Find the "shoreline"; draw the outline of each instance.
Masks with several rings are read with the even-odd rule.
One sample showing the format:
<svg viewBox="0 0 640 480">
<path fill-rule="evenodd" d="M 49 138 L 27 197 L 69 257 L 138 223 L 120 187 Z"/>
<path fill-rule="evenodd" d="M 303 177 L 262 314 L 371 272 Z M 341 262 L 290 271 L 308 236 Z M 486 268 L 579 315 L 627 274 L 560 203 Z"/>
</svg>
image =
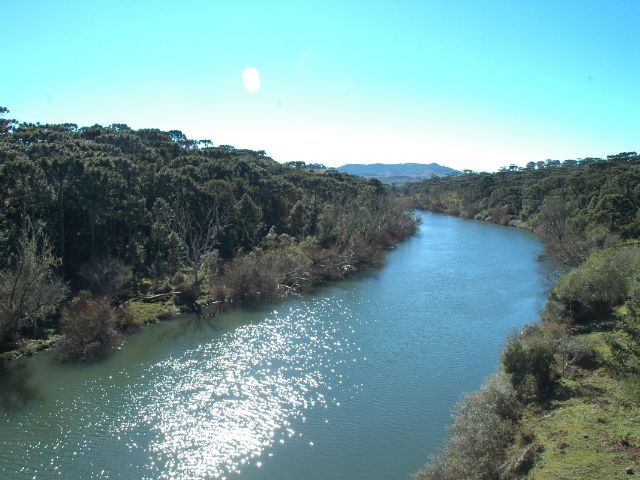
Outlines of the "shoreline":
<svg viewBox="0 0 640 480">
<path fill-rule="evenodd" d="M 251 308 L 271 303 L 278 303 L 294 296 L 301 297 L 310 293 L 316 289 L 361 275 L 366 275 L 368 271 L 384 267 L 388 251 L 396 249 L 399 244 L 418 233 L 419 223 L 414 232 L 381 248 L 382 257 L 374 257 L 371 262 L 361 263 L 345 271 L 343 275 L 339 277 L 320 278 L 317 282 L 311 283 L 304 288 L 291 294 L 276 298 L 263 298 L 244 302 L 238 298 L 234 298 L 221 301 L 213 299 L 211 291 L 202 291 L 190 308 L 176 302 L 176 295 L 182 292 L 171 292 L 170 300 L 160 301 L 149 300 L 148 297 L 134 296 L 123 300 L 112 308 L 121 312 L 123 316 L 133 316 L 120 332 L 123 340 L 128 336 L 142 331 L 146 326 L 166 321 L 178 321 L 183 314 L 194 314 L 212 318 L 239 307 Z M 16 360 L 33 356 L 41 352 L 52 350 L 64 339 L 64 335 L 51 328 L 43 329 L 44 338 L 32 338 L 23 340 L 21 345 L 16 348 L 0 353 L 0 362 L 11 362 Z M 112 355 L 116 345 L 109 347 L 105 354 L 90 359 L 99 361 L 106 356 Z M 61 363 L 82 363 L 88 359 L 69 360 Z M 236 258 L 225 263 L 228 267 Z"/>
<path fill-rule="evenodd" d="M 640 468 L 640 428 L 628 428 L 613 443 L 607 425 L 619 431 L 627 427 L 628 415 L 624 409 L 631 409 L 640 416 L 640 405 L 631 403 L 622 380 L 614 377 L 608 369 L 611 355 L 605 336 L 613 331 L 614 320 L 625 313 L 625 305 L 617 307 L 607 318 L 590 318 L 586 325 L 573 325 L 567 329 L 568 338 L 582 341 L 595 352 L 594 360 L 589 360 L 586 365 L 577 364 L 563 367 L 561 376 L 553 381 L 553 390 L 543 403 L 525 403 L 517 420 L 513 421 L 514 436 L 501 452 L 508 461 L 501 466 L 500 478 L 511 479 L 525 478 L 545 480 L 550 479 L 563 480 L 571 478 L 597 480 L 613 473 L 634 475 Z M 446 475 L 447 450 L 455 436 L 456 421 L 464 415 L 465 403 L 473 404 L 474 396 L 481 396 L 490 390 L 498 377 L 505 376 L 503 362 L 508 343 L 501 350 L 501 360 L 497 369 L 478 390 L 466 393 L 452 409 L 452 421 L 447 428 L 449 432 L 437 454 L 433 455 L 424 467 L 412 475 L 412 480 L 446 480 L 453 478 Z M 428 212 L 515 228 L 532 233 L 544 244 L 534 229 L 521 222 L 504 224 L 480 218 L 470 218 L 462 215 L 424 209 L 419 209 Z M 603 462 L 609 462 L 606 468 L 588 468 L 584 466 L 584 458 L 601 453 Z M 549 328 L 550 320 L 545 321 L 545 307 L 530 326 L 535 329 Z M 605 395 L 613 399 L 614 412 L 598 399 Z M 546 305 L 552 300 L 551 295 L 559 283 L 559 276 L 549 287 Z M 585 406 L 596 403 L 599 407 L 586 412 Z M 570 267 L 565 273 L 576 270 L 581 267 Z M 479 425 L 466 425 L 472 429 L 483 427 Z M 617 452 L 617 457 L 609 459 L 611 452 Z M 574 449 L 573 457 L 566 455 Z M 615 465 L 616 470 L 612 472 L 610 465 Z"/>
</svg>

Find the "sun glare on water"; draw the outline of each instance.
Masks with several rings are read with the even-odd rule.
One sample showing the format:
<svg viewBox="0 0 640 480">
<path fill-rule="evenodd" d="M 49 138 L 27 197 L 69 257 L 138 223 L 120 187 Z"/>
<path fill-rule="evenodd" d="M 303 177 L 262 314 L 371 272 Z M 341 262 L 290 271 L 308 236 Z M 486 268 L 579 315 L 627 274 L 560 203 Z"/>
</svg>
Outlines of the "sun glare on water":
<svg viewBox="0 0 640 480">
<path fill-rule="evenodd" d="M 246 67 L 242 73 L 242 78 L 244 87 L 247 92 L 251 93 L 255 93 L 259 90 L 261 85 L 260 81 L 260 77 L 259 73 L 257 69 L 253 67 Z"/>
</svg>

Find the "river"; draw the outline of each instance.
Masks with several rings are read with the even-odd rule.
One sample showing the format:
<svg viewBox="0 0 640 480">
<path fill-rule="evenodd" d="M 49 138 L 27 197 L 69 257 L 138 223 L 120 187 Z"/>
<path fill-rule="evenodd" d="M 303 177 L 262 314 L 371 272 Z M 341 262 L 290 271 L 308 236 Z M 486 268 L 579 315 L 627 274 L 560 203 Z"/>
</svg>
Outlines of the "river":
<svg viewBox="0 0 640 480">
<path fill-rule="evenodd" d="M 317 290 L 304 297 L 250 311 L 234 310 L 209 320 L 188 316 L 154 325 L 128 337 L 121 349 L 102 362 L 86 365 L 58 365 L 49 353 L 12 363 L 10 375 L 16 380 L 15 393 L 0 392 L 0 478 L 156 478 L 179 479 L 205 478 L 297 480 L 302 479 L 407 479 L 441 446 L 452 407 L 464 392 L 476 390 L 497 365 L 500 350 L 509 331 L 535 320 L 544 304 L 550 266 L 538 260 L 543 248 L 533 235 L 516 229 L 421 212 L 422 224 L 419 233 L 389 253 L 384 267 Z"/>
</svg>

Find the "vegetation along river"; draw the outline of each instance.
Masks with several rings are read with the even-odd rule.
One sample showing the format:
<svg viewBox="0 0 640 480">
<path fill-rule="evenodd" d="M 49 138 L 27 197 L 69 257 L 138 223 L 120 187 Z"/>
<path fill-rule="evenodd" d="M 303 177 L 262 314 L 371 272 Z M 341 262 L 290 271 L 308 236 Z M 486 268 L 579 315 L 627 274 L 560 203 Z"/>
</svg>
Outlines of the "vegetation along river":
<svg viewBox="0 0 640 480">
<path fill-rule="evenodd" d="M 543 249 L 535 237 L 523 231 L 433 214 L 420 214 L 423 221 L 419 233 L 389 254 L 384 268 L 318 290 L 304 297 L 250 311 L 235 310 L 211 319 L 187 317 L 154 325 L 126 338 L 121 350 L 99 363 L 72 366 L 56 364 L 50 353 L 12 363 L 8 373 L 19 396 L 0 393 L 0 478 L 139 478 L 340 479 L 406 479 L 442 444 L 451 409 L 462 393 L 476 389 L 497 366 L 499 351 L 509 331 L 535 319 L 545 300 L 549 266 L 537 260 Z"/>
</svg>

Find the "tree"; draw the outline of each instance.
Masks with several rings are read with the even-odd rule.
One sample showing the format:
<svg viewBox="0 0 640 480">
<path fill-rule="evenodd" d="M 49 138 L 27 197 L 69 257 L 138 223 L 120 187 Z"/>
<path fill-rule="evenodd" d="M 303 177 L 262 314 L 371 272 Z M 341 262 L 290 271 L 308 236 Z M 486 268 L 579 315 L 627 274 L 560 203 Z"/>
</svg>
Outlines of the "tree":
<svg viewBox="0 0 640 480">
<path fill-rule="evenodd" d="M 627 303 L 628 314 L 624 315 L 618 322 L 616 330 L 607 337 L 607 343 L 610 349 L 612 360 L 610 364 L 611 369 L 618 375 L 640 378 L 640 305 L 636 302 L 632 302 Z"/>
<path fill-rule="evenodd" d="M 21 328 L 36 329 L 38 321 L 56 309 L 67 293 L 67 286 L 61 279 L 54 274 L 54 270 L 59 264 L 59 259 L 54 256 L 52 247 L 40 226 L 34 226 L 29 220 L 25 220 L 17 250 L 9 262 L 9 268 L 0 272 L 0 343 L 4 343 Z"/>
<path fill-rule="evenodd" d="M 312 205 L 308 202 L 302 200 L 298 200 L 291 209 L 288 220 L 289 231 L 293 236 L 303 237 L 307 236 L 311 231 L 312 227 L 312 223 L 314 223 L 314 213 L 312 209 Z"/>
<path fill-rule="evenodd" d="M 55 144 L 38 154 L 42 156 L 42 167 L 47 172 L 47 176 L 56 193 L 58 210 L 58 254 L 64 264 L 65 258 L 65 192 L 76 177 L 77 178 L 83 167 L 77 157 L 79 152 Z"/>
<path fill-rule="evenodd" d="M 0 118 L 0 136 L 8 134 L 11 130 L 17 123 L 14 119 L 4 119 Z M 6 107 L 0 106 L 0 117 L 10 112 Z"/>
<path fill-rule="evenodd" d="M 584 261 L 587 255 L 587 246 L 584 241 L 580 241 L 575 231 L 569 224 L 571 213 L 566 201 L 558 196 L 552 196 L 545 199 L 539 213 L 536 224 L 536 230 L 551 253 L 557 260 L 574 266 L 578 265 Z"/>
<path fill-rule="evenodd" d="M 591 213 L 595 221 L 607 225 L 610 231 L 614 232 L 620 230 L 621 227 L 630 223 L 635 219 L 637 209 L 625 193 L 613 193 L 607 194 L 600 197 Z"/>
<path fill-rule="evenodd" d="M 200 273 L 217 258 L 218 252 L 219 235 L 226 226 L 225 219 L 215 204 L 209 208 L 198 218 L 194 210 L 183 204 L 177 203 L 169 214 L 167 226 L 180 245 L 181 257 L 192 273 L 193 284 L 198 287 L 201 281 Z"/>
<path fill-rule="evenodd" d="M 237 205 L 237 225 L 240 230 L 241 243 L 245 249 L 252 250 L 257 244 L 261 235 L 263 227 L 262 218 L 262 212 L 259 206 L 252 200 L 250 196 L 244 193 Z"/>
</svg>

